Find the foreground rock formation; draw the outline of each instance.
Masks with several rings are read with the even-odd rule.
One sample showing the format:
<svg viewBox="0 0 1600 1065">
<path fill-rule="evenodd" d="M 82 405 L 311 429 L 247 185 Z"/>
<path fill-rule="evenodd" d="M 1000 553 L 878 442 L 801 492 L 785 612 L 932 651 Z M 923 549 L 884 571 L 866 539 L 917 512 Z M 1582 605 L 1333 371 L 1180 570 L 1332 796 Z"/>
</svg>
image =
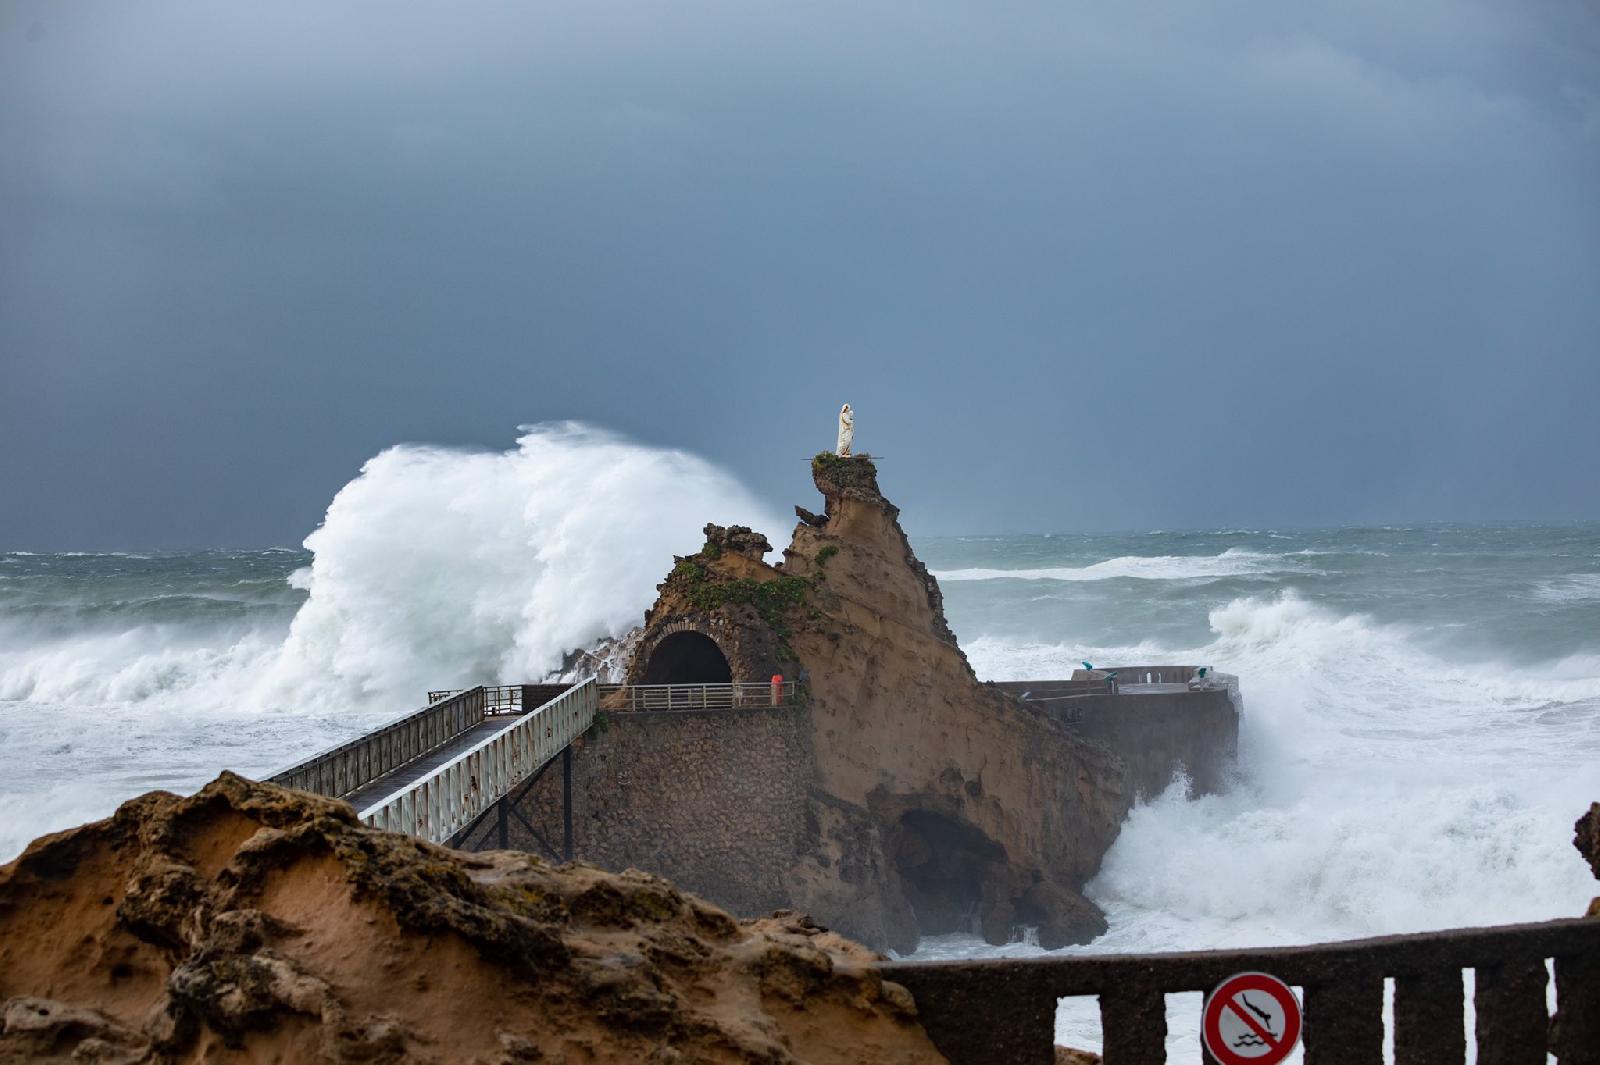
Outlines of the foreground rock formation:
<svg viewBox="0 0 1600 1065">
<path fill-rule="evenodd" d="M 1105 747 L 1085 741 L 1052 717 L 977 680 L 946 621 L 938 585 L 915 555 L 898 521 L 898 509 L 880 493 L 872 459 L 823 454 L 813 462 L 813 478 L 826 503 L 822 515 L 796 507 L 801 520 L 780 564 L 766 564 L 767 540 L 747 529 L 708 526 L 703 550 L 676 563 L 649 615 L 628 675 L 632 684 L 799 678 L 803 690 L 809 789 L 791 858 L 779 875 L 788 904 L 868 942 L 907 951 L 925 934 L 978 931 L 992 943 L 1006 942 L 1031 925 L 1047 947 L 1086 941 L 1104 930 L 1103 917 L 1079 892 L 1111 844 L 1132 800 L 1123 763 Z"/>
<path fill-rule="evenodd" d="M 190 799 L 155 792 L 125 803 L 112 818 L 41 839 L 0 872 L 0 1061 L 587 1062 L 942 1062 L 916 1022 L 910 994 L 866 969 L 836 970 L 835 962 L 871 960 L 875 955 L 793 914 L 744 923 L 644 872 L 613 874 L 582 865 L 551 866 L 525 853 L 465 854 L 360 826 L 349 805 L 224 775 Z"/>
</svg>

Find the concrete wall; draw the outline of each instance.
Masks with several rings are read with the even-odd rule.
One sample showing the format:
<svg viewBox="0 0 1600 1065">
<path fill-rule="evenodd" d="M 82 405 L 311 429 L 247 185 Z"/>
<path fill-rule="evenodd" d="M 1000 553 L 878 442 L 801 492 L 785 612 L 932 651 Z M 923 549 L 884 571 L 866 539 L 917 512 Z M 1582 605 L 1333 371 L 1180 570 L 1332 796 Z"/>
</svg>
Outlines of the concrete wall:
<svg viewBox="0 0 1600 1065">
<path fill-rule="evenodd" d="M 793 891 L 783 878 L 805 845 L 808 789 L 816 777 L 806 707 L 778 707 L 684 712 L 610 713 L 576 745 L 572 762 L 574 855 L 612 870 L 635 867 L 668 877 L 682 888 L 700 894 L 742 916 L 760 915 L 792 904 Z M 561 767 L 558 761 L 536 784 L 519 808 L 553 846 L 561 846 Z M 510 844 L 520 849 L 542 851 L 524 825 L 511 818 Z M 466 844 L 471 848 L 496 846 L 497 825 L 491 816 Z"/>
<path fill-rule="evenodd" d="M 1227 770 L 1236 755 L 1239 716 L 1227 690 L 1219 690 L 1166 694 L 1118 694 L 1114 696 L 1097 696 L 1071 701 L 1078 719 L 1074 729 L 1085 738 L 1104 743 L 1127 762 L 1130 783 L 1139 797 L 1150 798 L 1165 788 L 1180 769 L 1188 773 L 1198 794 L 1222 790 Z"/>
<path fill-rule="evenodd" d="M 1031 701 L 1087 739 L 1103 743 L 1126 762 L 1135 796 L 1147 798 L 1163 790 L 1180 769 L 1189 775 L 1198 794 L 1220 791 L 1229 766 L 1236 754 L 1240 706 L 1236 678 L 1216 673 L 1221 686 L 1205 691 L 1140 692 L 1129 687 L 1137 683 L 1186 683 L 1196 670 L 1191 666 L 1118 666 L 1118 684 L 1126 684 L 1114 695 L 1077 694 L 1088 673 L 1075 670 L 1073 682 L 1045 680 L 995 682 L 993 686 L 1015 697 L 1032 696 Z"/>
</svg>

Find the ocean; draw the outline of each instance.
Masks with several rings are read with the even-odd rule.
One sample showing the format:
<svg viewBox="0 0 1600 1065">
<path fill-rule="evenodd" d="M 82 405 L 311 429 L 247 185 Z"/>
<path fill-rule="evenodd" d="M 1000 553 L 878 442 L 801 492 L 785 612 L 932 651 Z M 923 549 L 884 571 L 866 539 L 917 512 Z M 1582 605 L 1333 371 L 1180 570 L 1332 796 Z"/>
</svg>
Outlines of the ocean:
<svg viewBox="0 0 1600 1065">
<path fill-rule="evenodd" d="M 1291 943 L 1579 915 L 1598 886 L 1570 845 L 1572 821 L 1600 795 L 1600 524 L 1436 525 L 1326 529 L 1150 530 L 1115 534 L 1035 533 L 938 538 L 918 536 L 914 509 L 902 516 L 919 554 L 941 581 L 951 624 L 982 679 L 1065 677 L 1079 661 L 1207 664 L 1240 677 L 1245 707 L 1237 777 L 1223 794 L 1191 798 L 1182 779 L 1140 801 L 1087 893 L 1108 913 L 1110 932 L 1081 950 L 1127 952 Z M 121 800 L 153 788 L 192 790 L 224 768 L 259 775 L 420 705 L 428 688 L 535 679 L 558 667 L 564 653 L 637 625 L 673 555 L 697 549 L 703 522 L 752 524 L 781 546 L 793 521 L 700 457 L 635 445 L 592 428 L 568 424 L 528 427 L 514 449 L 492 454 L 407 445 L 380 453 L 338 494 L 307 544 L 257 551 L 90 554 L 0 552 L 0 862 L 38 834 L 109 814 Z M 1028 941 L 996 950 L 969 936 L 925 940 L 917 957 L 1039 953 Z M 1093 1005 L 1069 1002 L 1058 1019 L 1060 1041 L 1093 1048 L 1099 1040 Z M 1199 996 L 1173 996 L 1171 1047 L 1192 1054 Z"/>
</svg>

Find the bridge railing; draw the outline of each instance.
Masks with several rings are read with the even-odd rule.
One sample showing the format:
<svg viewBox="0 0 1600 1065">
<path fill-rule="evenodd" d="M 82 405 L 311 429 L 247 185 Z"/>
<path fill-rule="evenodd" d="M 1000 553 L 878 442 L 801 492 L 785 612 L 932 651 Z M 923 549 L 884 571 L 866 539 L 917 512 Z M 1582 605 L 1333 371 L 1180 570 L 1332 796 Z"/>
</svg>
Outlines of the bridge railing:
<svg viewBox="0 0 1600 1065">
<path fill-rule="evenodd" d="M 795 681 L 785 681 L 775 685 L 770 682 L 738 682 L 714 684 L 600 685 L 600 698 L 605 709 L 619 711 L 676 711 L 793 705 L 797 699 L 797 687 Z"/>
<path fill-rule="evenodd" d="M 1044 703 L 1061 702 L 1071 699 L 1115 694 L 1115 684 L 1110 680 L 1087 680 L 994 681 L 996 687 L 1025 701 Z"/>
<path fill-rule="evenodd" d="M 535 708 L 566 690 L 570 684 L 535 684 L 507 685 L 484 685 L 485 699 L 484 714 L 488 716 L 523 712 L 524 705 Z M 431 704 L 460 694 L 467 689 L 433 690 L 427 693 L 427 701 Z"/>
<path fill-rule="evenodd" d="M 447 742 L 483 720 L 485 712 L 485 688 L 479 687 L 460 691 L 367 734 L 314 755 L 268 778 L 270 783 L 339 798 Z"/>
<path fill-rule="evenodd" d="M 1123 685 L 1146 684 L 1186 684 L 1193 679 L 1200 667 L 1188 665 L 1146 665 L 1124 666 L 1113 666 L 1117 674 L 1116 682 Z"/>
<path fill-rule="evenodd" d="M 357 813 L 362 821 L 374 827 L 411 834 L 442 844 L 475 820 L 509 792 L 512 787 L 534 774 L 593 724 L 598 698 L 598 685 L 592 680 L 574 686 L 523 716 L 519 720 L 445 762 L 398 793 Z"/>
<path fill-rule="evenodd" d="M 1051 1064 L 1058 999 L 1098 995 L 1106 1065 L 1141 1065 L 1166 1061 L 1166 993 L 1210 992 L 1228 976 L 1245 971 L 1267 972 L 1300 989 L 1304 1015 L 1303 1039 L 1306 1065 L 1379 1065 L 1384 1059 L 1385 978 L 1393 979 L 1394 1060 L 1422 1065 L 1466 1060 L 1463 970 L 1474 970 L 1475 1044 L 1480 1065 L 1544 1063 L 1548 1050 L 1563 1064 L 1600 1062 L 1600 919 L 1574 919 L 1535 924 L 1467 929 L 1304 946 L 1152 955 L 1086 956 L 920 963 L 892 962 L 878 967 L 884 978 L 906 985 L 916 999 L 919 1017 L 939 1050 L 955 1065 L 1006 1062 L 1010 1065 Z M 1553 1022 L 1547 1007 L 1547 963 L 1553 958 L 1557 1012 Z"/>
</svg>

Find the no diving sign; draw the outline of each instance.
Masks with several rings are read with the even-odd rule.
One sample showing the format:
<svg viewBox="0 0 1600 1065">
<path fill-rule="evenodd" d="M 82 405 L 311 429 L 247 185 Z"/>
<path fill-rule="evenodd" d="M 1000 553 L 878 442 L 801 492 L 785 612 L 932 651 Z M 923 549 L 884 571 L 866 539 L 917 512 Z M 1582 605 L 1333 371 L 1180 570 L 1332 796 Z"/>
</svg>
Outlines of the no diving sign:
<svg viewBox="0 0 1600 1065">
<path fill-rule="evenodd" d="M 1284 1060 L 1294 1048 L 1300 1036 L 1302 1023 L 1300 1005 L 1289 987 L 1276 977 L 1260 972 L 1245 972 L 1229 977 L 1214 990 L 1206 1003 L 1202 1026 L 1202 1035 L 1207 1050 L 1222 1065 L 1273 1065 Z"/>
</svg>

